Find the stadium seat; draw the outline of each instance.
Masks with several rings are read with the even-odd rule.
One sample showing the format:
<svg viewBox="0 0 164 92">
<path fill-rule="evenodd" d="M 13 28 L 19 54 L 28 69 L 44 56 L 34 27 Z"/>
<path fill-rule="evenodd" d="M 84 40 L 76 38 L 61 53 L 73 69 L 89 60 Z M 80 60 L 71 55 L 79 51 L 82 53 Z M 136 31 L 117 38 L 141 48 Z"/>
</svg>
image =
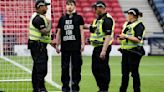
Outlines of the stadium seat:
<svg viewBox="0 0 164 92">
<path fill-rule="evenodd" d="M 78 7 L 76 8 L 77 12 L 82 12 L 82 8 L 80 7 Z"/>
<path fill-rule="evenodd" d="M 115 28 L 114 30 L 114 34 L 120 34 L 122 31 L 122 29 L 120 28 Z"/>
<path fill-rule="evenodd" d="M 16 41 L 20 41 L 15 43 L 24 44 L 28 43 L 26 42 L 28 41 L 24 41 L 28 39 L 24 39 L 26 35 L 27 38 L 28 36 L 27 37 L 28 33 L 28 29 L 29 21 L 30 17 L 34 10 L 34 3 L 31 3 L 31 1 L 19 1 L 19 2 L 12 0 L 9 1 L 11 2 L 6 2 L 0 1 L 0 10 L 3 14 L 4 12 L 4 18 L 3 29 L 4 29 L 3 31 L 5 35 L 16 35 L 16 38 L 17 37 L 18 37 L 22 36 L 23 37 L 18 39 L 20 40 L 14 40 Z M 10 12 L 5 12 L 8 11 Z M 21 40 L 22 38 L 23 40 Z M 16 34 L 19 34 L 17 35 Z"/>
<path fill-rule="evenodd" d="M 117 13 L 120 12 L 118 13 L 122 13 L 122 11 L 120 7 L 116 7 L 112 9 L 114 10 L 113 11 Z"/>
<path fill-rule="evenodd" d="M 151 5 L 152 8 L 160 24 L 164 31 L 164 25 L 163 27 L 164 23 L 164 15 L 163 17 L 164 9 L 164 0 L 148 0 L 150 5 Z"/>
<path fill-rule="evenodd" d="M 90 7 L 84 7 L 83 10 L 83 12 L 92 12 L 92 8 Z"/>
<path fill-rule="evenodd" d="M 91 12 L 88 12 L 84 14 L 86 18 L 87 17 L 94 17 L 96 15 Z"/>
<path fill-rule="evenodd" d="M 90 3 L 86 2 L 82 2 L 81 5 L 83 7 L 90 7 L 92 5 Z"/>
<path fill-rule="evenodd" d="M 159 4 L 164 3 L 164 0 L 153 0 L 154 3 Z"/>
</svg>

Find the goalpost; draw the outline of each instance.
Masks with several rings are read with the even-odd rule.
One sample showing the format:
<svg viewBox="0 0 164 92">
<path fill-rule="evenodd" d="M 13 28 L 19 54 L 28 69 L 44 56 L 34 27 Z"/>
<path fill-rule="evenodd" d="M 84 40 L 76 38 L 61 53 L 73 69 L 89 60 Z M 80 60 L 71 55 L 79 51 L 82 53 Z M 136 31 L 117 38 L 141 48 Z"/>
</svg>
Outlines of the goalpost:
<svg viewBox="0 0 164 92">
<path fill-rule="evenodd" d="M 0 0 L 0 17 L 2 17 L 0 20 L 0 92 L 2 91 L 9 92 L 32 92 L 31 77 L 33 62 L 31 57 L 30 52 L 27 48 L 28 34 L 28 29 L 29 19 L 32 14 L 34 11 L 35 0 Z M 52 57 L 51 52 L 53 48 L 52 49 L 49 45 L 48 47 L 48 54 L 49 58 L 48 65 L 48 73 L 46 77 L 46 81 L 48 86 L 48 90 L 55 91 L 55 89 L 53 88 L 60 89 L 62 87 L 55 82 L 53 80 L 52 73 L 53 75 L 52 64 Z M 51 6 L 48 6 L 48 8 L 47 17 L 51 19 Z M 45 1 L 51 2 L 51 0 L 47 0 Z"/>
</svg>

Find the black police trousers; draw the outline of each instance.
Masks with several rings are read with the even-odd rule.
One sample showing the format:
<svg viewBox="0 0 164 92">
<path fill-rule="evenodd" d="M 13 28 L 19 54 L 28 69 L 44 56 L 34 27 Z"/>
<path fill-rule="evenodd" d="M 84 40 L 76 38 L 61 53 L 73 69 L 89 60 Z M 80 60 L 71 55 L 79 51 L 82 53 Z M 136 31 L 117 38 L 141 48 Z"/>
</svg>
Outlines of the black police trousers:
<svg viewBox="0 0 164 92">
<path fill-rule="evenodd" d="M 120 89 L 120 92 L 126 92 L 128 85 L 129 79 L 129 75 L 131 72 L 131 76 L 133 77 L 133 86 L 134 92 L 140 92 L 140 83 L 139 68 L 139 64 L 142 56 L 139 56 L 138 54 L 127 51 L 123 51 L 122 54 L 122 81 Z"/>
<path fill-rule="evenodd" d="M 61 80 L 63 84 L 62 89 L 63 92 L 69 92 L 70 90 L 69 84 L 71 81 L 72 92 L 78 92 L 80 90 L 79 83 L 81 79 L 81 71 L 82 61 L 81 52 L 79 51 L 62 51 L 61 56 L 61 62 L 62 60 L 61 65 L 62 71 Z M 72 71 L 70 73 L 70 67 Z M 71 68 L 70 65 L 70 61 L 71 63 Z M 70 80 L 71 79 L 73 80 Z"/>
<path fill-rule="evenodd" d="M 92 72 L 96 80 L 97 84 L 98 88 L 99 86 L 99 91 L 102 92 L 100 91 L 104 92 L 102 91 L 106 92 L 108 91 L 110 80 L 110 74 L 109 59 L 109 54 L 111 50 L 111 45 L 109 45 L 106 52 L 106 56 L 104 60 L 103 61 L 100 57 L 100 54 L 102 50 L 102 46 L 96 47 L 94 49 L 92 55 Z"/>
<path fill-rule="evenodd" d="M 44 79 L 47 74 L 47 63 L 48 59 L 47 50 L 46 48 L 47 44 L 35 41 L 29 41 L 28 46 L 29 44 L 28 48 L 30 49 L 33 61 L 32 77 L 32 80 L 33 92 L 47 92 L 45 87 L 44 80 Z"/>
</svg>

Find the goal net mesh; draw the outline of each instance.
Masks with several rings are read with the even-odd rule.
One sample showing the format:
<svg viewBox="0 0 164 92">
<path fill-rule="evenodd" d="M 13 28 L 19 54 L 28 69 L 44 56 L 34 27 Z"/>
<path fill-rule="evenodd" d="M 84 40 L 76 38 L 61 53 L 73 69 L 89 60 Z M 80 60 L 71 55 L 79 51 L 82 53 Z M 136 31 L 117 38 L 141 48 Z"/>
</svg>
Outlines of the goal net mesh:
<svg viewBox="0 0 164 92">
<path fill-rule="evenodd" d="M 32 71 L 33 61 L 31 58 L 30 52 L 27 48 L 28 36 L 28 29 L 29 21 L 31 16 L 35 10 L 34 6 L 35 4 L 35 0 L 0 0 L 0 58 L 0 92 L 2 91 L 9 92 L 32 92 L 31 73 Z M 60 89 L 60 85 L 59 85 L 52 81 L 52 75 L 54 69 L 52 69 L 53 64 L 51 64 L 52 58 L 50 54 L 49 56 L 49 61 L 50 63 L 48 65 L 50 72 L 48 72 L 48 75 L 46 79 L 46 86 L 49 91 L 61 90 Z M 53 26 L 53 31 L 55 30 L 54 24 Z M 46 0 L 49 1 L 50 3 L 50 0 Z M 55 2 L 56 0 L 52 1 Z"/>
</svg>

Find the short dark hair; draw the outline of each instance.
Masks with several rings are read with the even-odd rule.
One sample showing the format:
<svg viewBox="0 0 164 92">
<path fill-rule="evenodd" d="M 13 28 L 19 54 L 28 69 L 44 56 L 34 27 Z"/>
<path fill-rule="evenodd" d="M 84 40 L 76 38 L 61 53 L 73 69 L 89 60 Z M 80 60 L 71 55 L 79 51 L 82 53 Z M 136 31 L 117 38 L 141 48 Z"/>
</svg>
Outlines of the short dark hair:
<svg viewBox="0 0 164 92">
<path fill-rule="evenodd" d="M 74 3 L 75 6 L 76 4 L 75 0 L 68 0 L 66 2 L 66 4 L 73 3 Z"/>
</svg>

